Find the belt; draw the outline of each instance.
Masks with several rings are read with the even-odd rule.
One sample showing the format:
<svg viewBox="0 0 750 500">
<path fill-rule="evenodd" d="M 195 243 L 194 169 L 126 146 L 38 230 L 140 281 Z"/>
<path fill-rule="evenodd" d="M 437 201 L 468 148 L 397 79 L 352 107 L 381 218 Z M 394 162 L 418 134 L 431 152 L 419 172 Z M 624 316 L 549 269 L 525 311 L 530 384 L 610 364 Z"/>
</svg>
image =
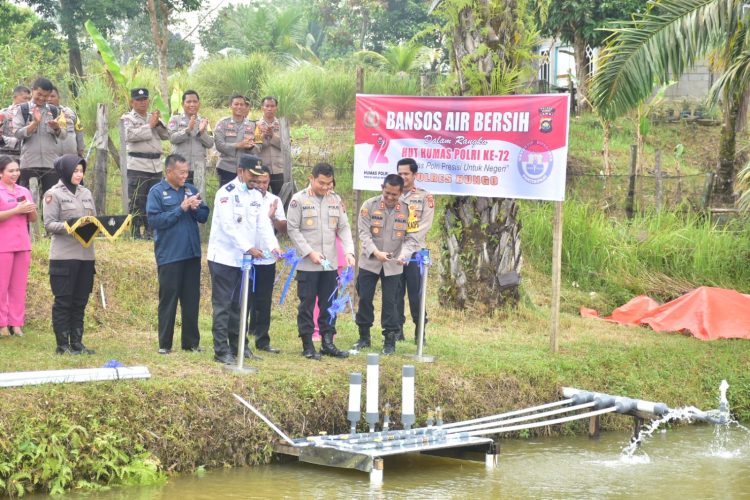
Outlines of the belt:
<svg viewBox="0 0 750 500">
<path fill-rule="evenodd" d="M 148 153 L 132 152 L 128 152 L 128 156 L 136 158 L 151 159 L 159 159 L 161 158 L 161 154 L 157 153 Z"/>
</svg>

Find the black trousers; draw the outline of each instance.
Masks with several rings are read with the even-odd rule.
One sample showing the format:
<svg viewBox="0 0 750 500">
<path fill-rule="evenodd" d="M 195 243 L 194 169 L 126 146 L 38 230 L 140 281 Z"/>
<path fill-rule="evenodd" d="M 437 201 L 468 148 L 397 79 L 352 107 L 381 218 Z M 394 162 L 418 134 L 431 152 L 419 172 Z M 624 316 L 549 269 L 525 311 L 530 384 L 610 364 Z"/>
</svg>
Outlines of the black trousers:
<svg viewBox="0 0 750 500">
<path fill-rule="evenodd" d="M 280 174 L 271 174 L 270 177 L 269 186 L 272 193 L 278 196 L 279 195 L 284 183 L 284 173 Z"/>
<path fill-rule="evenodd" d="M 356 287 L 359 298 L 359 306 L 355 318 L 356 323 L 359 328 L 360 332 L 368 332 L 374 321 L 374 308 L 373 303 L 377 281 L 381 280 L 382 296 L 381 325 L 384 335 L 388 332 L 397 332 L 400 326 L 398 313 L 396 305 L 396 297 L 399 290 L 401 275 L 386 276 L 382 270 L 379 274 L 363 269 L 359 269 Z"/>
<path fill-rule="evenodd" d="M 55 170 L 51 168 L 25 168 L 20 170 L 20 176 L 18 180 L 18 184 L 30 190 L 30 178 L 37 178 L 40 189 L 40 197 L 55 185 L 56 185 L 59 180 L 59 176 Z"/>
<path fill-rule="evenodd" d="M 413 323 L 418 327 L 419 321 L 421 294 L 421 274 L 418 262 L 410 262 L 404 267 L 404 271 L 400 277 L 400 284 L 397 302 L 399 321 L 402 328 L 406 320 L 404 298 L 408 291 L 409 307 Z M 425 325 L 427 322 L 427 314 L 425 310 Z M 413 254 L 411 258 L 414 258 L 416 254 Z"/>
<path fill-rule="evenodd" d="M 227 184 L 237 177 L 237 172 L 232 172 L 218 168 L 217 167 L 216 171 L 219 177 L 220 183 L 219 188 Z"/>
<path fill-rule="evenodd" d="M 158 266 L 159 294 L 158 317 L 158 330 L 159 348 L 172 349 L 177 306 L 179 301 L 181 312 L 182 324 L 181 331 L 181 349 L 192 349 L 199 346 L 200 338 L 198 323 L 200 292 L 200 280 L 201 262 L 199 257 Z"/>
<path fill-rule="evenodd" d="M 242 268 L 229 266 L 210 261 L 208 261 L 212 282 L 212 296 L 213 318 L 212 330 L 215 356 L 222 356 L 228 354 L 236 355 L 238 351 L 238 344 L 240 324 L 241 281 L 242 275 Z M 245 347 L 248 347 L 247 339 L 245 335 Z"/>
<path fill-rule="evenodd" d="M 337 285 L 337 270 L 329 271 L 297 271 L 296 277 L 297 283 L 297 292 L 299 301 L 297 320 L 298 333 L 301 338 L 311 338 L 314 331 L 313 315 L 316 298 L 319 306 L 318 326 L 321 336 L 335 332 L 335 323 L 329 325 L 330 317 L 328 310 L 333 302 L 330 298 Z"/>
<path fill-rule="evenodd" d="M 51 290 L 54 296 L 54 300 L 52 308 L 52 324 L 55 332 L 66 332 L 76 329 L 83 330 L 85 309 L 92 289 L 95 271 L 95 261 L 71 260 L 50 260 L 49 269 Z"/>
<path fill-rule="evenodd" d="M 268 347 L 270 343 L 269 331 L 271 315 L 272 298 L 275 276 L 276 266 L 275 263 L 266 265 L 254 265 L 255 278 L 254 282 L 255 292 L 250 291 L 252 296 L 250 307 L 250 332 L 254 335 L 256 348 L 261 348 Z"/>
<path fill-rule="evenodd" d="M 127 173 L 129 201 L 129 211 L 133 216 L 133 232 L 137 235 L 139 226 L 143 226 L 146 230 L 148 227 L 147 223 L 146 210 L 147 197 L 151 188 L 159 182 L 162 178 L 162 173 L 149 173 L 132 170 L 128 170 Z"/>
</svg>

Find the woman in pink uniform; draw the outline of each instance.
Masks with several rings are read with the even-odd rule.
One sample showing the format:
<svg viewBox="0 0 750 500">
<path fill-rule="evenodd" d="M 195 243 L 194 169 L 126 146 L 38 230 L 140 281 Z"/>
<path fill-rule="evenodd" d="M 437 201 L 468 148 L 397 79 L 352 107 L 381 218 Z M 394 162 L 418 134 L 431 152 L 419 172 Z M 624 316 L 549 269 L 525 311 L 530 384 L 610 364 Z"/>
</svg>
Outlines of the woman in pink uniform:
<svg viewBox="0 0 750 500">
<path fill-rule="evenodd" d="M 37 208 L 28 189 L 16 184 L 20 174 L 19 164 L 7 156 L 0 156 L 0 236 L 0 308 L 0 336 L 23 336 L 22 327 L 25 321 L 25 305 L 27 282 L 31 256 L 31 242 L 27 223 L 37 221 Z"/>
</svg>

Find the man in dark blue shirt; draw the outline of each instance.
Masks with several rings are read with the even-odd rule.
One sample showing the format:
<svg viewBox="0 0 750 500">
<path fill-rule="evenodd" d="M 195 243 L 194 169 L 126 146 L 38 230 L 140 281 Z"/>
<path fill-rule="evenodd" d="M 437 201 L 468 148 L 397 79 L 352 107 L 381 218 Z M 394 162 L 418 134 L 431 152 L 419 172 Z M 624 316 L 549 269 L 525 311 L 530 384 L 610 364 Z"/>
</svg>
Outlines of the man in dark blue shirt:
<svg viewBox="0 0 750 500">
<path fill-rule="evenodd" d="M 166 177 L 149 190 L 146 207 L 149 227 L 154 229 L 154 247 L 158 271 L 159 289 L 158 324 L 159 354 L 171 353 L 177 304 L 180 303 L 182 319 L 181 346 L 183 350 L 201 351 L 198 318 L 200 294 L 201 248 L 198 223 L 206 223 L 209 211 L 195 186 L 186 182 L 190 167 L 184 157 L 173 153 L 166 158 Z"/>
</svg>

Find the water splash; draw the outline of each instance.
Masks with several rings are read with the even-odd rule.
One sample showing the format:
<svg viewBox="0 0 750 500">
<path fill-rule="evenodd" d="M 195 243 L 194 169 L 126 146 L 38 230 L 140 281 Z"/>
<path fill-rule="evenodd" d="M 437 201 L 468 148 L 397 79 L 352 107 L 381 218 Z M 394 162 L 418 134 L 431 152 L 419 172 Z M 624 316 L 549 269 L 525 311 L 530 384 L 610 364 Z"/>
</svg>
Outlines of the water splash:
<svg viewBox="0 0 750 500">
<path fill-rule="evenodd" d="M 643 441 L 650 438 L 657 429 L 664 424 L 674 420 L 684 421 L 690 424 L 694 419 L 697 408 L 693 407 L 682 407 L 684 408 L 671 409 L 664 415 L 659 418 L 652 421 L 647 425 L 643 427 L 637 436 L 631 439 L 630 443 L 622 450 L 621 457 L 622 461 L 632 462 L 635 453 Z"/>
</svg>

